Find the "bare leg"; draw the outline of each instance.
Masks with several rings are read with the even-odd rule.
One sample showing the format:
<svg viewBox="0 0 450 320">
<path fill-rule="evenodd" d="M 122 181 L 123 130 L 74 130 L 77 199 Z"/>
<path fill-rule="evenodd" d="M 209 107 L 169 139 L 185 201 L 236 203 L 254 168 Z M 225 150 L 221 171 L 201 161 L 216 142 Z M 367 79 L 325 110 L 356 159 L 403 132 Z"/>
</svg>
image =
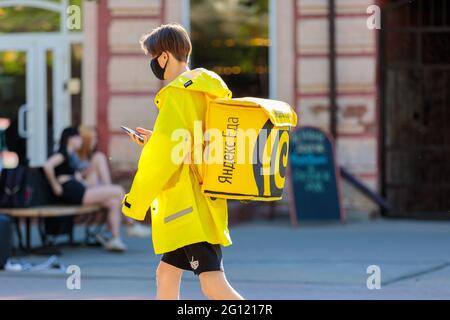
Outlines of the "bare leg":
<svg viewBox="0 0 450 320">
<path fill-rule="evenodd" d="M 97 174 L 99 183 L 105 185 L 110 185 L 112 182 L 109 168 L 108 163 L 106 157 L 103 153 L 99 152 L 95 152 L 93 156 L 92 157 L 91 163 L 96 169 Z"/>
<path fill-rule="evenodd" d="M 115 198 L 110 200 L 106 203 L 109 211 L 108 216 L 108 224 L 110 228 L 113 237 L 116 238 L 120 238 L 121 214 L 121 200 Z"/>
<path fill-rule="evenodd" d="M 156 298 L 158 300 L 178 300 L 179 298 L 180 286 L 183 270 L 162 261 L 160 261 L 159 265 L 156 272 L 157 291 Z"/>
<path fill-rule="evenodd" d="M 98 185 L 99 185 L 99 179 L 98 174 L 96 168 L 89 168 L 87 174 L 86 174 L 84 179 L 88 187 L 94 187 Z"/>
<path fill-rule="evenodd" d="M 92 187 L 100 185 L 112 185 L 110 172 L 106 157 L 102 152 L 96 152 L 92 157 L 91 163 L 91 167 L 86 175 L 85 180 L 88 186 Z M 130 218 L 123 216 L 122 219 L 126 224 L 131 225 L 136 222 Z"/>
<path fill-rule="evenodd" d="M 244 300 L 244 298 L 231 287 L 225 276 L 225 273 L 221 271 L 211 271 L 200 273 L 199 277 L 201 285 L 202 291 L 207 298 L 213 300 Z"/>
<path fill-rule="evenodd" d="M 124 191 L 122 187 L 117 185 L 103 185 L 87 189 L 85 194 L 83 198 L 83 205 L 92 205 L 94 204 L 99 205 L 108 209 L 108 220 L 111 230 L 113 237 L 120 237 L 121 211 L 121 202 L 124 195 Z"/>
</svg>

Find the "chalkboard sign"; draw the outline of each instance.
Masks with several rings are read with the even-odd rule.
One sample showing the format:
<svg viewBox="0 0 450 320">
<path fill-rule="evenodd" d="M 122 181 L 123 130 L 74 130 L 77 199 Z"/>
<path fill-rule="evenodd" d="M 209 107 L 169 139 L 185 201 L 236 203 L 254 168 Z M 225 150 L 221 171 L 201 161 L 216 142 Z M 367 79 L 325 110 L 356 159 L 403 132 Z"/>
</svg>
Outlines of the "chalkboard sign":
<svg viewBox="0 0 450 320">
<path fill-rule="evenodd" d="M 289 155 L 291 194 L 289 199 L 291 210 L 291 217 L 295 223 L 303 221 L 338 220 L 343 221 L 343 216 L 339 186 L 339 178 L 336 163 L 333 140 L 325 132 L 318 128 L 310 127 L 301 127 L 292 132 L 290 136 Z"/>
</svg>

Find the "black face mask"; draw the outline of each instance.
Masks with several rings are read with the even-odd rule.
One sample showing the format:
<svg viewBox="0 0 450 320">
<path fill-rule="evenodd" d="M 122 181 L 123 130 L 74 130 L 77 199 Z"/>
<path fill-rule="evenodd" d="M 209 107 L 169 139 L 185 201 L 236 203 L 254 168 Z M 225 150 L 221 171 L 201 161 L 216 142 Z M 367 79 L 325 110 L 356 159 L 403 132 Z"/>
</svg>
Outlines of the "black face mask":
<svg viewBox="0 0 450 320">
<path fill-rule="evenodd" d="M 156 77 L 160 80 L 164 80 L 164 74 L 167 66 L 168 60 L 166 62 L 164 68 L 161 67 L 158 61 L 158 59 L 161 55 L 161 54 L 151 60 L 150 65 L 152 71 Z"/>
</svg>

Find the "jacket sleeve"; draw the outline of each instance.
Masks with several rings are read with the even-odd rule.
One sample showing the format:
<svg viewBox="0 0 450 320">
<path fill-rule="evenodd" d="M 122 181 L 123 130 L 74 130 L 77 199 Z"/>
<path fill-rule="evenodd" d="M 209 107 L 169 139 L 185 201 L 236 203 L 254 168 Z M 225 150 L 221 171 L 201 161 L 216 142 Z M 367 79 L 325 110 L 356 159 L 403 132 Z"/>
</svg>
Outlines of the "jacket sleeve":
<svg viewBox="0 0 450 320">
<path fill-rule="evenodd" d="M 172 94 L 168 96 L 161 107 L 153 129 L 153 133 L 149 140 L 143 148 L 138 164 L 138 168 L 133 181 L 130 191 L 124 197 L 122 203 L 122 210 L 123 214 L 137 220 L 143 220 L 152 202 L 163 189 L 171 177 L 182 164 L 180 161 L 175 161 L 172 158 L 172 151 L 175 147 L 179 148 L 180 143 L 185 143 L 187 140 L 173 140 L 171 137 L 174 130 L 182 128 L 186 129 L 186 121 L 181 110 L 181 103 L 179 95 Z M 173 98 L 178 96 L 178 99 Z"/>
</svg>

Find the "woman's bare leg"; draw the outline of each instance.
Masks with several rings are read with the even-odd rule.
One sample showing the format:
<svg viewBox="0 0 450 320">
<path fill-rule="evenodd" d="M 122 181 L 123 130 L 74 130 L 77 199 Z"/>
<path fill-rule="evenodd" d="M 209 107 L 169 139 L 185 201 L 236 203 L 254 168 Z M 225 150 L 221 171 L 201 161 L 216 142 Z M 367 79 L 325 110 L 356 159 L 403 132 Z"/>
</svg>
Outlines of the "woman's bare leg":
<svg viewBox="0 0 450 320">
<path fill-rule="evenodd" d="M 122 218 L 121 211 L 121 200 L 117 199 L 110 199 L 106 204 L 108 207 L 109 212 L 108 215 L 108 224 L 110 228 L 113 238 L 120 238 L 120 234 L 121 218 Z"/>
<path fill-rule="evenodd" d="M 202 291 L 207 298 L 213 300 L 244 300 L 244 298 L 237 292 L 233 289 L 227 280 L 224 271 L 209 271 L 200 273 L 199 277 Z"/>
<path fill-rule="evenodd" d="M 98 185 L 99 185 L 99 177 L 96 168 L 89 168 L 87 173 L 84 178 L 85 181 L 87 186 L 90 187 L 94 187 Z"/>
<path fill-rule="evenodd" d="M 99 152 L 95 152 L 91 160 L 91 164 L 96 170 L 98 176 L 98 180 L 100 184 L 109 185 L 112 183 L 111 176 L 108 164 L 106 157 L 103 153 Z"/>
<path fill-rule="evenodd" d="M 124 191 L 122 187 L 117 185 L 103 185 L 91 188 L 88 188 L 83 198 L 83 204 L 86 205 L 94 205 L 94 204 L 102 206 L 108 209 L 108 221 L 113 237 L 120 237 L 121 213 L 121 203 L 124 195 Z"/>
<path fill-rule="evenodd" d="M 101 185 L 112 185 L 111 177 L 108 165 L 107 160 L 104 154 L 100 152 L 95 152 L 92 158 L 91 165 L 85 177 L 86 184 L 90 187 Z M 126 224 L 131 225 L 135 223 L 131 218 L 126 217 L 122 217 Z"/>
<path fill-rule="evenodd" d="M 156 272 L 156 277 L 157 289 L 156 300 L 178 300 L 179 298 L 180 286 L 183 270 L 162 261 L 160 261 L 159 265 Z"/>
</svg>

